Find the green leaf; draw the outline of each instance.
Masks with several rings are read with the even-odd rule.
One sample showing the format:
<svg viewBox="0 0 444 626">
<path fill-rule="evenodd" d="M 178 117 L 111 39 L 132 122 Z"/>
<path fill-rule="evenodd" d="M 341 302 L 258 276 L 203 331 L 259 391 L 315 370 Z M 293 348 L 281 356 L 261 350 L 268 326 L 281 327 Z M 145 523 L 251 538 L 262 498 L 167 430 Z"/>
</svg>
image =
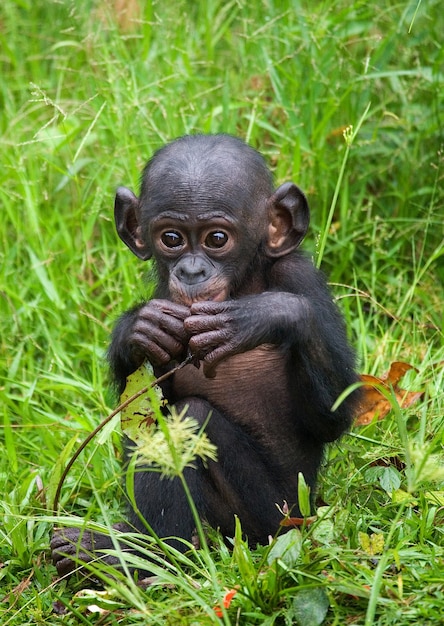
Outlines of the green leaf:
<svg viewBox="0 0 444 626">
<path fill-rule="evenodd" d="M 323 622 L 327 614 L 329 607 L 329 601 L 325 590 L 320 587 L 313 588 L 301 589 L 296 595 L 293 601 L 292 608 L 292 616 L 300 626 L 320 626 Z"/>
<path fill-rule="evenodd" d="M 384 468 L 379 478 L 379 482 L 382 488 L 386 493 L 390 494 L 400 488 L 401 482 L 401 477 L 399 472 L 395 467 L 390 466 Z"/>
<path fill-rule="evenodd" d="M 391 494 L 399 489 L 401 482 L 401 476 L 398 470 L 392 466 L 376 466 L 368 469 L 365 473 L 365 480 L 369 483 L 378 483 L 386 493 Z"/>
<path fill-rule="evenodd" d="M 267 560 L 270 565 L 276 560 L 278 560 L 289 568 L 294 567 L 298 560 L 300 554 L 302 543 L 302 537 L 300 531 L 296 529 L 292 529 L 284 534 L 279 536 L 274 542 L 269 552 Z"/>
<path fill-rule="evenodd" d="M 299 508 L 303 517 L 309 517 L 311 513 L 310 492 L 310 488 L 306 482 L 303 474 L 300 471 L 298 474 L 298 498 Z"/>
</svg>

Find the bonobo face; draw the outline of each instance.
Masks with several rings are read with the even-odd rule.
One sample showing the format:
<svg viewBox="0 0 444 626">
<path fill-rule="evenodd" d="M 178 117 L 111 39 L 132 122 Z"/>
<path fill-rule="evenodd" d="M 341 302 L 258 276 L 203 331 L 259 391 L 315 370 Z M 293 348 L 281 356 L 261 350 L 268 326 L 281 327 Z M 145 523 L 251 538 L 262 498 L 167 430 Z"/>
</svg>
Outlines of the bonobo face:
<svg viewBox="0 0 444 626">
<path fill-rule="evenodd" d="M 232 295 L 236 285 L 250 266 L 265 235 L 266 227 L 266 203 L 268 196 L 254 186 L 254 172 L 247 176 L 240 166 L 240 156 L 245 167 L 249 162 L 244 155 L 228 151 L 220 145 L 210 147 L 205 145 L 193 150 L 180 142 L 163 149 L 147 168 L 143 181 L 140 205 L 142 236 L 148 241 L 160 273 L 167 280 L 172 300 L 186 305 L 203 300 L 224 301 Z"/>
<path fill-rule="evenodd" d="M 168 287 L 169 297 L 175 302 L 186 305 L 203 300 L 221 301 L 246 293 L 254 293 L 264 288 L 263 263 L 267 257 L 279 257 L 292 251 L 300 242 L 306 231 L 308 223 L 308 206 L 302 193 L 293 183 L 286 183 L 274 192 L 270 173 L 261 155 L 237 138 L 225 135 L 198 135 L 183 137 L 159 149 L 148 163 L 143 173 L 140 198 L 124 187 L 117 190 L 115 205 L 115 218 L 117 230 L 121 238 L 138 257 L 145 260 L 154 255 L 161 285 Z"/>
<path fill-rule="evenodd" d="M 245 266 L 249 260 L 246 254 L 243 259 L 239 256 L 240 244 L 239 227 L 236 220 L 222 211 L 210 211 L 200 208 L 199 203 L 182 211 L 177 208 L 161 212 L 151 221 L 149 237 L 154 255 L 160 272 L 168 277 L 168 283 L 171 299 L 176 302 L 189 305 L 193 302 L 204 300 L 224 301 L 229 297 L 234 277 L 239 271 L 239 264 Z"/>
</svg>

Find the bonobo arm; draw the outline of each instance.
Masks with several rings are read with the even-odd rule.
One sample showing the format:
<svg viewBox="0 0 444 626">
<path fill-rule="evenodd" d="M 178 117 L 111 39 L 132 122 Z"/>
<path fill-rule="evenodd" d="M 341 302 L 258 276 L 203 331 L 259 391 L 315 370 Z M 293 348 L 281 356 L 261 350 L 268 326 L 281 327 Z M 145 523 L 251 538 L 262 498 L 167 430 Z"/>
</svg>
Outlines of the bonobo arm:
<svg viewBox="0 0 444 626">
<path fill-rule="evenodd" d="M 305 347 L 313 333 L 314 317 L 312 304 L 306 297 L 291 293 L 277 292 L 267 292 L 222 302 L 209 301 L 196 303 L 191 306 L 191 315 L 185 321 L 185 328 L 190 334 L 189 347 L 191 352 L 203 360 L 207 375 L 214 370 L 220 362 L 234 355 L 251 350 L 263 344 L 273 344 L 290 348 L 297 345 Z"/>
<path fill-rule="evenodd" d="M 295 342 L 290 351 L 291 365 L 291 389 L 294 402 L 298 404 L 300 417 L 306 429 L 318 439 L 327 442 L 335 440 L 350 427 L 355 416 L 361 395 L 360 388 L 352 392 L 340 405 L 335 412 L 331 411 L 332 406 L 346 388 L 360 380 L 355 371 L 355 356 L 348 342 L 343 319 L 332 297 L 323 273 L 316 269 L 303 253 L 298 250 L 283 258 L 273 266 L 270 277 L 270 282 L 276 289 L 304 295 L 311 306 L 311 330 L 305 336 L 304 343 Z"/>
<path fill-rule="evenodd" d="M 173 360 L 180 360 L 185 357 L 188 335 L 185 331 L 183 321 L 189 314 L 189 308 L 166 300 L 159 300 L 155 299 L 134 308 L 124 314 L 118 322 L 114 330 L 108 356 L 111 366 L 112 374 L 120 392 L 123 391 L 127 377 L 133 372 L 147 359 L 154 366 L 165 366 Z"/>
<path fill-rule="evenodd" d="M 264 343 L 273 344 L 281 348 L 286 355 L 289 387 L 293 400 L 294 411 L 299 426 L 321 441 L 332 441 L 347 429 L 352 422 L 354 409 L 359 393 L 353 393 L 332 413 L 331 408 L 340 394 L 358 379 L 354 371 L 354 357 L 348 345 L 342 320 L 321 274 L 307 260 L 294 256 L 292 264 L 287 260 L 282 281 L 275 268 L 273 278 L 273 291 L 224 302 L 206 302 L 196 303 L 191 306 L 191 316 L 185 320 L 185 328 L 190 334 L 189 349 L 203 360 L 205 373 L 209 376 L 215 376 L 217 365 L 223 360 L 233 355 L 250 350 Z"/>
<path fill-rule="evenodd" d="M 287 343 L 291 345 L 301 339 L 301 335 L 306 333 L 311 323 L 311 314 L 309 302 L 302 296 L 289 293 L 264 292 L 265 293 L 248 296 L 222 302 L 206 301 L 192 304 L 190 317 L 185 320 L 185 328 L 190 334 L 189 346 L 191 351 L 203 359 L 207 366 L 215 367 L 223 360 L 231 356 L 251 350 L 265 343 L 280 345 Z"/>
</svg>

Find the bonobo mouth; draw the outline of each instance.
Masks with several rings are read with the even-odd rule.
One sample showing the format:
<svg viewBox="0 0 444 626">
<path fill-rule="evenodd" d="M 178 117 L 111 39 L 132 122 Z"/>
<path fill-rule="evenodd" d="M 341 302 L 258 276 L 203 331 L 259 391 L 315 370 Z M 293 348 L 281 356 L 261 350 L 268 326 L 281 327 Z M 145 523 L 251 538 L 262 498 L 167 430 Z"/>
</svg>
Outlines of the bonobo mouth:
<svg viewBox="0 0 444 626">
<path fill-rule="evenodd" d="M 228 296 L 226 289 L 224 289 L 217 291 L 197 291 L 195 294 L 191 293 L 186 293 L 181 290 L 171 290 L 171 297 L 174 302 L 190 307 L 194 303 L 207 301 L 222 302 L 226 300 Z"/>
<path fill-rule="evenodd" d="M 190 306 L 194 303 L 208 301 L 218 302 L 222 302 L 227 299 L 227 296 L 225 290 L 219 292 L 211 294 L 206 293 L 196 294 L 196 296 L 187 299 L 186 306 Z"/>
</svg>

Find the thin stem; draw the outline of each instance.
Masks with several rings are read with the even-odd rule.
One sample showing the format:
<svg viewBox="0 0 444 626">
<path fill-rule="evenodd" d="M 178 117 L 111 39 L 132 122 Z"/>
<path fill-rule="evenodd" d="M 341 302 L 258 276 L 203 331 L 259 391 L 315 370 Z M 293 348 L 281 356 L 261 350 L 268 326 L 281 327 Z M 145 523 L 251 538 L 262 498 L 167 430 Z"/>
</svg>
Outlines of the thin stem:
<svg viewBox="0 0 444 626">
<path fill-rule="evenodd" d="M 316 267 L 319 268 L 322 262 L 326 244 L 338 199 L 351 147 L 370 109 L 371 103 L 369 103 L 366 108 L 363 114 L 359 120 L 355 131 L 352 126 L 344 131 L 344 138 L 346 143 L 346 147 L 335 189 L 331 204 L 326 223 L 321 236 L 318 254 L 316 263 Z"/>
</svg>

